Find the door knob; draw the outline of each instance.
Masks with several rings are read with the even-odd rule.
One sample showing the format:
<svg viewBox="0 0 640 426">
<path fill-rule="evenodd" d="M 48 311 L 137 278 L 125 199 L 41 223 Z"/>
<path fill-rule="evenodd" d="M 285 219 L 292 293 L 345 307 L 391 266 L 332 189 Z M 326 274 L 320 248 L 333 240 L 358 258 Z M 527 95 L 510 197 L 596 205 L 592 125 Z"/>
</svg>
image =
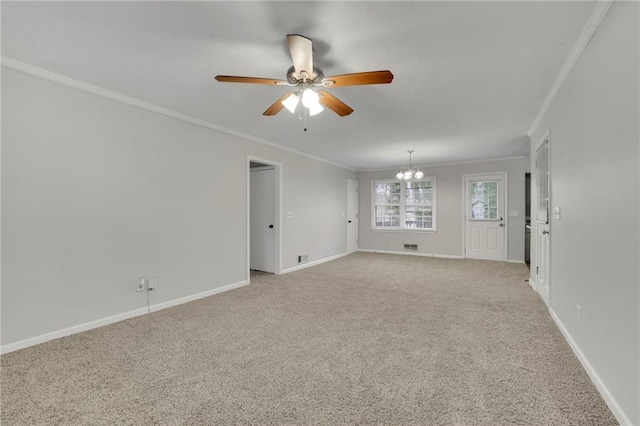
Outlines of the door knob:
<svg viewBox="0 0 640 426">
<path fill-rule="evenodd" d="M 544 235 L 551 233 L 547 230 L 543 230 L 542 233 Z"/>
<path fill-rule="evenodd" d="M 500 223 L 499 225 L 500 227 L 504 227 L 504 223 Z"/>
<path fill-rule="evenodd" d="M 270 229 L 274 228 L 274 226 L 272 223 L 270 226 L 269 224 L 269 228 L 272 228 Z"/>
</svg>

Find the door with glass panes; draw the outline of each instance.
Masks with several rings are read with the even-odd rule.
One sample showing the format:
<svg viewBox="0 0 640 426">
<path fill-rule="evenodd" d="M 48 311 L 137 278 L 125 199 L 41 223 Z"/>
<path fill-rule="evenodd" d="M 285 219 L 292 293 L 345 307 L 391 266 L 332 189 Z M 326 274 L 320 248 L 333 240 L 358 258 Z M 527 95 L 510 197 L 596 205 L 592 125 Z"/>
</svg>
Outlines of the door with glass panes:
<svg viewBox="0 0 640 426">
<path fill-rule="evenodd" d="M 504 210 L 505 204 L 504 188 L 506 177 L 502 174 L 494 174 L 490 175 L 465 176 L 465 258 L 505 261 L 505 247 L 506 231 Z"/>
</svg>

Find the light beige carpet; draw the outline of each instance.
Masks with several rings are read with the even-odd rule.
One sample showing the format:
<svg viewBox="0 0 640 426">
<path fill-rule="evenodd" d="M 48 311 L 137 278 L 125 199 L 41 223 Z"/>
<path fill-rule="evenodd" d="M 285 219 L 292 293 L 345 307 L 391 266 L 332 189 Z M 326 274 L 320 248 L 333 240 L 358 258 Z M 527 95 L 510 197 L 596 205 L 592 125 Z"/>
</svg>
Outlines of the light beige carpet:
<svg viewBox="0 0 640 426">
<path fill-rule="evenodd" d="M 2 425 L 30 424 L 129 425 L 299 424 L 542 425 L 614 425 L 615 420 L 549 316 L 542 302 L 525 281 L 529 273 L 524 265 L 493 262 L 359 253 L 284 276 L 255 275 L 250 286 L 2 356 Z"/>
</svg>

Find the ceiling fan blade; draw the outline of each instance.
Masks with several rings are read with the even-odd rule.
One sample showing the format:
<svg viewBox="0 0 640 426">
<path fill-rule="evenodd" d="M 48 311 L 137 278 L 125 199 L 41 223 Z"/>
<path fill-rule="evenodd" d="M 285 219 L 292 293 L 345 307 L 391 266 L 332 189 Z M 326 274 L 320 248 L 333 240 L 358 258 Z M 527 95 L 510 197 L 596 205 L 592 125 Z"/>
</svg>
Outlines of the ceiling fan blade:
<svg viewBox="0 0 640 426">
<path fill-rule="evenodd" d="M 268 85 L 286 85 L 290 84 L 287 81 L 274 79 L 262 78 L 250 77 L 234 76 L 218 75 L 214 78 L 218 81 L 222 82 L 243 83 L 263 84 Z"/>
<path fill-rule="evenodd" d="M 272 116 L 278 114 L 284 107 L 283 103 L 282 105 L 282 101 L 283 101 L 291 95 L 291 92 L 285 94 L 280 98 L 266 110 L 263 113 L 263 115 L 268 116 Z"/>
<path fill-rule="evenodd" d="M 355 73 L 324 77 L 321 83 L 326 87 L 336 87 L 373 84 L 386 84 L 391 83 L 394 77 L 392 73 L 388 70 L 384 70 L 380 71 L 375 71 Z"/>
<path fill-rule="evenodd" d="M 298 78 L 302 78 L 302 71 L 306 72 L 307 79 L 313 79 L 314 77 L 312 51 L 312 40 L 303 36 L 295 34 L 287 34 L 287 40 L 294 68 Z"/>
<path fill-rule="evenodd" d="M 353 111 L 353 109 L 328 92 L 323 90 L 317 92 L 320 95 L 319 100 L 322 104 L 336 113 L 341 116 L 345 116 L 351 114 Z"/>
</svg>

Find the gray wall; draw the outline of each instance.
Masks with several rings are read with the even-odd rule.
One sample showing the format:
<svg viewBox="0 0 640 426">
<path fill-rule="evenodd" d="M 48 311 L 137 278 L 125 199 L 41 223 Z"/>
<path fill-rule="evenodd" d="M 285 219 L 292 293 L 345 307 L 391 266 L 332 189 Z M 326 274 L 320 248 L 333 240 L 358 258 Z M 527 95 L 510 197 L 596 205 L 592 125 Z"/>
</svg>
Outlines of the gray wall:
<svg viewBox="0 0 640 426">
<path fill-rule="evenodd" d="M 346 222 L 341 213 L 346 210 L 347 178 L 356 178 L 355 173 L 301 156 L 171 118 L 3 67 L 2 85 L 2 345 L 146 307 L 146 293 L 135 293 L 135 280 L 141 276 L 156 276 L 160 284 L 150 295 L 152 305 L 247 280 L 247 155 L 251 155 L 283 163 L 283 212 L 295 212 L 294 219 L 283 219 L 283 269 L 296 266 L 298 253 L 309 254 L 309 262 L 346 252 Z"/>
<path fill-rule="evenodd" d="M 550 128 L 551 176 L 551 205 L 561 207 L 561 220 L 555 220 L 552 209 L 550 226 L 551 246 L 551 287 L 550 308 L 606 388 L 615 403 L 632 424 L 640 424 L 639 283 L 639 152 L 639 58 L 638 2 L 615 2 L 606 16 L 532 137 L 532 153 L 546 131 Z M 532 238 L 532 273 L 536 265 L 536 240 Z M 582 320 L 578 317 L 576 305 L 582 305 Z M 533 178 L 533 206 L 535 206 L 536 186 Z"/>
<path fill-rule="evenodd" d="M 436 176 L 436 222 L 437 232 L 383 231 L 371 229 L 371 202 L 372 180 L 377 179 L 394 178 L 397 170 L 390 170 L 359 173 L 359 212 L 360 216 L 359 229 L 359 249 L 394 251 L 403 251 L 403 243 L 417 243 L 420 253 L 439 255 L 463 256 L 463 196 L 464 186 L 463 175 L 479 173 L 506 172 L 508 184 L 508 206 L 505 210 L 518 210 L 518 217 L 506 217 L 508 229 L 508 260 L 524 261 L 525 205 L 525 189 L 524 185 L 525 159 L 508 160 L 436 166 L 420 166 L 421 170 L 428 176 Z"/>
</svg>

